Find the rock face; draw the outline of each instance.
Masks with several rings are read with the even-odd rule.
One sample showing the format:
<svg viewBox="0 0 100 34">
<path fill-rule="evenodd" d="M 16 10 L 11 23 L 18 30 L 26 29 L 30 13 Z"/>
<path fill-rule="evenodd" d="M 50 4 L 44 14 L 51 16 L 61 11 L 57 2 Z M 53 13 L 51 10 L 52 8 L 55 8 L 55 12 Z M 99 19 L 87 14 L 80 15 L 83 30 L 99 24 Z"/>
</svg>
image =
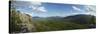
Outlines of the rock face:
<svg viewBox="0 0 100 34">
<path fill-rule="evenodd" d="M 32 17 L 30 15 L 22 13 L 19 11 L 14 10 L 16 9 L 11 9 L 10 14 L 10 21 L 9 25 L 10 29 L 9 27 L 10 32 L 9 30 L 10 34 L 12 32 L 19 32 L 17 33 L 22 32 L 30 32 L 34 31 L 33 28 L 34 30 L 34 25 L 32 23 Z"/>
</svg>

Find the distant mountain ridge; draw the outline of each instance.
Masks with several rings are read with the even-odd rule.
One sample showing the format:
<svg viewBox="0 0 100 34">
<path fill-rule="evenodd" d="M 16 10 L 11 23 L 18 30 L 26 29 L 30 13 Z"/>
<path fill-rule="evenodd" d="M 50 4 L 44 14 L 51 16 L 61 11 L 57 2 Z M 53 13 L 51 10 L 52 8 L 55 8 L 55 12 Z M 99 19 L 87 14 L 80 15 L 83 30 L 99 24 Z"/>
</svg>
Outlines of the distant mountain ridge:
<svg viewBox="0 0 100 34">
<path fill-rule="evenodd" d="M 78 21 L 82 23 L 87 22 L 85 21 L 90 21 L 94 19 L 95 21 L 96 17 L 97 16 L 90 15 L 78 14 L 80 15 L 68 16 L 63 18 L 65 19 L 75 22 L 73 21 Z"/>
<path fill-rule="evenodd" d="M 67 20 L 65 21 L 69 21 L 74 23 L 86 25 L 90 28 L 96 28 L 96 16 L 90 15 L 79 14 L 79 15 L 70 16 L 63 18 Z M 91 26 L 91 24 L 92 24 L 92 25 Z"/>
<path fill-rule="evenodd" d="M 96 20 L 96 16 L 91 15 L 79 14 L 78 15 L 74 15 L 63 17 L 58 17 L 60 16 L 54 17 L 56 16 L 50 17 L 48 17 L 44 18 L 36 16 L 37 17 L 33 17 L 34 20 L 34 18 L 41 19 L 50 19 L 63 20 L 73 22 L 81 23 L 82 24 L 86 24 L 92 21 L 93 19 L 95 21 Z M 91 23 L 96 23 L 94 22 L 93 22 Z"/>
</svg>

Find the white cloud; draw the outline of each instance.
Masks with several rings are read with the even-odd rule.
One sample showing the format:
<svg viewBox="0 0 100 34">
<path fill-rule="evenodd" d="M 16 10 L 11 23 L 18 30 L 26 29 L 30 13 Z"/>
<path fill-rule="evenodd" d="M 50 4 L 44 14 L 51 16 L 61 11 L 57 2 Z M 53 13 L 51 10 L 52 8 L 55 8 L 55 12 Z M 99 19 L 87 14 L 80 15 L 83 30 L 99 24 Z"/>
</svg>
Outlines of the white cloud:
<svg viewBox="0 0 100 34">
<path fill-rule="evenodd" d="M 83 11 L 81 9 L 74 6 L 72 6 L 73 9 L 77 11 Z"/>
<path fill-rule="evenodd" d="M 37 7 L 33 6 L 31 6 L 32 10 L 32 12 L 40 13 L 41 12 L 46 12 L 48 11 L 44 8 L 46 7 L 41 6 Z"/>
<path fill-rule="evenodd" d="M 86 5 L 85 7 L 84 5 L 84 10 L 82 10 L 74 6 L 72 6 L 73 9 L 77 11 L 85 11 L 80 13 L 79 14 L 85 14 L 92 15 L 96 16 L 96 6 L 90 5 Z M 76 14 L 77 14 L 79 13 L 75 13 Z M 73 13 L 73 14 L 74 14 L 74 13 Z"/>
<path fill-rule="evenodd" d="M 90 5 L 89 6 L 85 6 L 85 10 L 87 13 L 88 14 L 96 16 L 96 6 Z"/>
<path fill-rule="evenodd" d="M 85 5 L 86 11 L 91 12 L 96 12 L 96 6 L 92 6 L 94 5 L 90 6 L 86 6 Z"/>
<path fill-rule="evenodd" d="M 37 7 L 31 5 L 31 6 L 28 7 L 31 8 L 33 10 L 35 10 Z"/>
<path fill-rule="evenodd" d="M 40 7 L 36 10 L 38 10 L 38 12 L 46 12 L 46 11 L 45 7 Z"/>
<path fill-rule="evenodd" d="M 13 1 L 12 6 L 15 6 L 17 8 L 21 10 L 26 10 L 27 11 L 27 10 L 31 10 L 27 12 L 30 12 L 30 15 L 33 15 L 31 13 L 35 13 L 36 12 L 36 13 L 43 13 L 47 11 L 44 6 L 43 7 L 41 2 L 32 2 L 32 1 Z M 25 13 L 26 13 L 26 12 Z M 28 14 L 29 14 L 29 13 Z"/>
<path fill-rule="evenodd" d="M 33 12 L 39 13 L 42 12 L 46 12 L 46 11 L 45 7 L 41 6 L 43 4 L 40 2 L 30 2 L 32 5 L 28 7 L 32 8 Z"/>
</svg>

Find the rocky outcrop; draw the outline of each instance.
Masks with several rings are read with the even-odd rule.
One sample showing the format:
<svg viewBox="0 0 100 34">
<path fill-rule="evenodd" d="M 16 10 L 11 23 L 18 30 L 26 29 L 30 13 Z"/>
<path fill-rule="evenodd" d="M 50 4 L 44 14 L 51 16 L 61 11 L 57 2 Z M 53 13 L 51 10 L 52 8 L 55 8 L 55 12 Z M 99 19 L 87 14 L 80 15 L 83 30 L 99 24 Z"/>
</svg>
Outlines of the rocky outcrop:
<svg viewBox="0 0 100 34">
<path fill-rule="evenodd" d="M 10 24 L 9 22 L 10 29 L 9 27 L 10 31 L 8 32 L 30 32 L 34 31 L 35 28 L 33 24 L 32 23 L 32 17 L 30 15 L 19 12 L 21 11 L 11 10 L 10 13 Z"/>
</svg>

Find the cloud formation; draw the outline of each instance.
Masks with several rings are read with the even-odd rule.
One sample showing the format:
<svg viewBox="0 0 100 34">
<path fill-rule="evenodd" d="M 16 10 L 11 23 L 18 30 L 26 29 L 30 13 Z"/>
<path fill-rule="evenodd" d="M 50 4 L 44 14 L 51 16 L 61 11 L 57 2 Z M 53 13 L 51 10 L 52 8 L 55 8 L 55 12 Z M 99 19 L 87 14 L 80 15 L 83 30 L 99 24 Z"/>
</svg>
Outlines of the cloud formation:
<svg viewBox="0 0 100 34">
<path fill-rule="evenodd" d="M 36 13 L 34 12 L 39 13 L 43 13 L 47 11 L 44 6 L 43 7 L 41 2 L 37 2 L 27 1 L 13 1 L 11 4 L 11 6 L 14 6 L 16 8 L 21 10 L 19 11 L 24 10 L 31 10 L 29 11 L 24 11 L 24 12 L 29 14 L 30 13 L 31 15 L 31 12 Z"/>
<path fill-rule="evenodd" d="M 45 8 L 44 7 L 40 7 L 37 9 L 41 12 L 42 10 L 42 12 L 46 12 Z"/>
<path fill-rule="evenodd" d="M 94 5 L 90 6 L 86 6 L 85 5 L 86 11 L 91 12 L 96 12 L 96 6 L 92 6 Z"/>
<path fill-rule="evenodd" d="M 32 8 L 33 12 L 40 12 L 38 13 L 42 12 L 46 12 L 46 10 L 44 6 L 40 6 L 43 4 L 40 2 L 30 2 L 31 5 L 28 7 Z"/>
<path fill-rule="evenodd" d="M 46 7 L 40 6 L 31 6 L 32 10 L 32 12 L 40 13 L 43 12 L 41 13 L 46 12 L 48 11 L 44 8 Z"/>
<path fill-rule="evenodd" d="M 86 13 L 87 11 L 87 14 L 90 14 L 96 16 L 96 6 L 92 5 L 88 5 L 90 6 L 84 6 L 85 8 Z"/>
<path fill-rule="evenodd" d="M 83 6 L 84 9 L 77 8 L 76 6 L 72 6 L 72 8 L 76 11 L 85 11 L 82 13 L 74 13 L 77 14 L 87 14 L 96 16 L 96 6 L 92 5 L 87 5 Z"/>
<path fill-rule="evenodd" d="M 81 9 L 74 6 L 72 6 L 73 9 L 77 11 L 83 11 Z"/>
</svg>

